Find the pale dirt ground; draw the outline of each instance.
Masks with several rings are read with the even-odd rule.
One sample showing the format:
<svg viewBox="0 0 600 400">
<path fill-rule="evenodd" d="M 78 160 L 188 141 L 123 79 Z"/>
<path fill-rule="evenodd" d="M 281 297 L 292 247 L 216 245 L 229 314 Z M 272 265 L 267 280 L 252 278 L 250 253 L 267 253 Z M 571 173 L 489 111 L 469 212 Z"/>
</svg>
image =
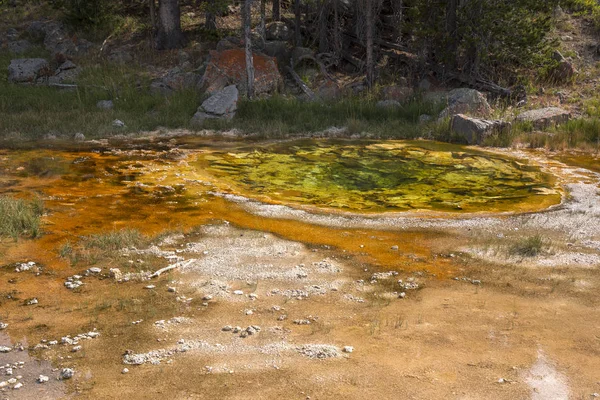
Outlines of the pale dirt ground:
<svg viewBox="0 0 600 400">
<path fill-rule="evenodd" d="M 600 390 L 600 276 L 600 200 L 598 175 L 548 161 L 546 166 L 559 175 L 571 196 L 563 205 L 546 212 L 521 215 L 447 217 L 439 216 L 360 216 L 319 214 L 245 201 L 218 200 L 204 218 L 195 217 L 186 227 L 201 221 L 201 228 L 164 239 L 151 251 L 131 249 L 100 265 L 103 271 L 142 259 L 151 270 L 170 264 L 164 257 L 173 256 L 194 261 L 151 281 L 118 282 L 85 276 L 83 289 L 73 292 L 62 287 L 66 277 L 86 269 L 86 265 L 68 266 L 56 256 L 58 228 L 73 231 L 87 229 L 66 194 L 58 201 L 71 212 L 51 216 L 56 231 L 38 244 L 28 242 L 4 251 L 6 262 L 24 261 L 32 255 L 48 269 L 42 276 L 15 272 L 8 265 L 0 271 L 0 320 L 10 324 L 3 332 L 13 343 L 22 342 L 31 348 L 42 339 L 50 340 L 98 329 L 102 336 L 82 343 L 83 350 L 71 354 L 71 346 L 59 345 L 29 353 L 53 364 L 49 374 L 54 383 L 60 367 L 74 367 L 76 377 L 57 386 L 65 398 L 100 399 L 277 399 L 589 399 Z M 542 234 L 549 243 L 536 258 L 510 256 L 510 245 L 532 234 Z M 26 366 L 22 391 L 0 391 L 0 399 L 43 398 L 46 388 L 34 382 L 35 371 Z M 124 203 L 89 199 L 86 220 L 98 224 L 91 213 L 120 207 Z M 335 357 L 315 360 L 303 354 L 309 345 L 325 345 Z M 260 326 L 260 332 L 245 338 L 222 330 L 222 326 Z M 124 365 L 125 351 L 135 354 L 150 354 L 156 364 Z M 35 365 L 24 352 L 0 353 L 0 366 L 20 357 Z M 22 300 L 37 295 L 37 306 L 22 306 Z M 404 290 L 397 281 L 419 284 L 419 289 Z M 372 277 L 376 272 L 397 271 L 397 275 Z M 161 225 L 160 216 L 147 222 L 156 228 Z M 353 353 L 342 352 L 343 346 L 353 346 Z M 310 320 L 308 325 L 295 324 L 294 320 Z M 180 219 L 194 218 L 182 212 Z M 6 300 L 9 294 L 21 300 Z"/>
</svg>

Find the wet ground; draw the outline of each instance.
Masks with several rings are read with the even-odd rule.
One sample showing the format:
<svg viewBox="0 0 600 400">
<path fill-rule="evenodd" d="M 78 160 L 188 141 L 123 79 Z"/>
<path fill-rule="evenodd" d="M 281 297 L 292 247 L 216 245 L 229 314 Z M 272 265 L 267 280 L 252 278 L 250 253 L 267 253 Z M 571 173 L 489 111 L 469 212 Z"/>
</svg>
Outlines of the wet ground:
<svg viewBox="0 0 600 400">
<path fill-rule="evenodd" d="M 600 286 L 600 196 L 595 162 L 583 170 L 587 159 L 555 159 L 536 153 L 487 154 L 458 147 L 440 148 L 432 144 L 390 142 L 377 144 L 381 149 L 417 153 L 421 163 L 424 150 L 452 154 L 472 154 L 470 160 L 494 159 L 502 168 L 466 166 L 477 177 L 481 170 L 506 182 L 506 175 L 529 174 L 531 191 L 504 201 L 448 214 L 433 206 L 406 212 L 381 213 L 382 195 L 373 209 L 342 206 L 318 201 L 301 205 L 302 193 L 255 189 L 274 169 L 272 162 L 252 180 L 226 179 L 222 162 L 216 172 L 207 164 L 246 153 L 248 144 L 187 140 L 114 146 L 98 143 L 71 150 L 0 150 L 0 193 L 21 197 L 39 196 L 45 201 L 44 235 L 37 240 L 3 241 L 0 245 L 0 322 L 8 324 L 0 338 L 11 351 L 0 354 L 0 365 L 23 361 L 22 388 L 13 389 L 15 382 L 0 389 L 0 396 L 8 398 L 178 398 L 411 398 L 504 399 L 589 398 L 600 389 L 600 332 L 597 291 Z M 85 236 L 135 227 L 153 240 L 138 246 L 99 255 L 81 245 Z M 513 251 L 515 245 L 533 236 L 541 236 L 543 244 L 538 255 L 528 258 Z M 64 283 L 75 274 L 83 285 L 69 290 Z M 71 379 L 57 380 L 64 367 L 76 371 Z M 32 261 L 36 268 L 17 272 L 19 264 Z M 152 272 L 171 266 L 169 270 L 151 279 Z M 35 382 L 42 374 L 50 377 L 47 383 Z M 255 149 L 268 149 L 272 144 L 258 143 Z M 0 370 L 0 382 L 11 379 Z M 77 256 L 64 251 L 72 247 Z"/>
</svg>

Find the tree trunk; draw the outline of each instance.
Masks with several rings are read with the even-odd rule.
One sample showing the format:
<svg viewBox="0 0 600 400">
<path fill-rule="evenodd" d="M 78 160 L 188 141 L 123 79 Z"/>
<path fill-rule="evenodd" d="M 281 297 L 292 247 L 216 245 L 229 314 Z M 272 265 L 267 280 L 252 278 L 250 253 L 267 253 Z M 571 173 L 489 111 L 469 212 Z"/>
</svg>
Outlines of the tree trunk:
<svg viewBox="0 0 600 400">
<path fill-rule="evenodd" d="M 393 18 L 396 36 L 397 36 L 395 42 L 399 44 L 402 40 L 402 28 L 404 13 L 403 9 L 404 5 L 404 0 L 396 0 L 392 2 Z"/>
<path fill-rule="evenodd" d="M 150 19 L 151 21 L 152 32 L 153 36 L 155 34 L 156 26 L 156 5 L 155 0 L 149 0 Z"/>
<path fill-rule="evenodd" d="M 340 60 L 342 50 L 341 33 L 341 22 L 339 16 L 339 0 L 333 0 L 334 14 L 334 29 L 333 33 L 334 39 L 334 50 L 336 59 Z"/>
<path fill-rule="evenodd" d="M 319 53 L 325 53 L 329 50 L 328 29 L 328 24 L 329 8 L 328 6 L 329 0 L 321 0 L 319 10 L 319 23 L 318 27 L 319 43 Z"/>
<path fill-rule="evenodd" d="M 448 66 L 450 70 L 456 69 L 456 64 L 458 44 L 457 22 L 458 0 L 448 0 L 446 12 L 446 33 L 449 40 L 448 51 Z"/>
<path fill-rule="evenodd" d="M 215 1 L 216 0 L 207 0 L 207 7 L 205 17 L 205 28 L 209 31 L 216 31 L 217 27 L 216 26 Z"/>
<path fill-rule="evenodd" d="M 260 6 L 260 19 L 259 32 L 264 42 L 265 39 L 266 41 L 266 0 L 259 0 L 261 1 Z"/>
<path fill-rule="evenodd" d="M 254 70 L 252 49 L 251 36 L 251 8 L 252 0 L 244 0 L 242 16 L 243 18 L 243 25 L 245 49 L 246 68 L 247 76 L 247 97 L 251 100 L 254 96 Z"/>
<path fill-rule="evenodd" d="M 373 6 L 373 0 L 365 0 L 366 12 L 366 81 L 368 89 L 372 89 L 374 82 L 374 67 L 373 44 L 374 29 Z"/>
<path fill-rule="evenodd" d="M 156 48 L 160 50 L 180 48 L 185 45 L 185 38 L 181 30 L 180 17 L 180 10 L 178 0 L 159 0 L 158 21 L 158 30 L 156 38 Z"/>
<path fill-rule="evenodd" d="M 272 15 L 272 19 L 275 21 L 280 21 L 281 19 L 281 11 L 280 0 L 273 0 Z"/>
<path fill-rule="evenodd" d="M 294 0 L 295 23 L 295 46 L 298 47 L 302 47 L 301 26 L 301 5 L 300 0 Z"/>
</svg>

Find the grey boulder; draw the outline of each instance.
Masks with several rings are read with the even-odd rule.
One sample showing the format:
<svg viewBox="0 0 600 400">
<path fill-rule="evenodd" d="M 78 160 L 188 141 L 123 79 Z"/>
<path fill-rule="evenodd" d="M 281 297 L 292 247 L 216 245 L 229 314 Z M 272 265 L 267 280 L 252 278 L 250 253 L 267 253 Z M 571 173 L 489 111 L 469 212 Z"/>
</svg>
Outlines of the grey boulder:
<svg viewBox="0 0 600 400">
<path fill-rule="evenodd" d="M 451 126 L 452 131 L 457 134 L 469 144 L 481 144 L 485 138 L 495 133 L 499 133 L 506 130 L 510 129 L 511 124 L 507 122 L 496 120 L 489 120 L 472 118 L 462 114 L 457 114 L 452 117 Z"/>
<path fill-rule="evenodd" d="M 73 83 L 81 72 L 81 68 L 77 67 L 72 61 L 68 60 L 59 66 L 54 75 L 48 79 L 48 83 L 52 84 Z"/>
<path fill-rule="evenodd" d="M 25 40 L 16 40 L 18 41 L 9 42 L 8 45 L 8 50 L 13 53 L 17 54 L 21 54 L 27 52 L 32 46 L 32 45 L 29 41 Z"/>
<path fill-rule="evenodd" d="M 26 59 L 15 59 L 11 60 L 8 70 L 8 81 L 16 83 L 34 83 L 39 79 L 45 77 L 49 74 L 49 64 L 45 59 L 39 58 L 28 58 Z"/>
<path fill-rule="evenodd" d="M 528 122 L 532 123 L 535 129 L 544 129 L 552 125 L 558 125 L 567 122 L 571 117 L 571 113 L 559 107 L 550 107 L 546 108 L 527 111 L 517 116 L 516 120 L 519 122 Z"/>
<path fill-rule="evenodd" d="M 230 85 L 217 92 L 203 102 L 193 117 L 191 122 L 194 125 L 202 124 L 206 119 L 213 119 L 217 118 L 222 119 L 232 119 L 237 109 L 237 104 L 239 96 L 239 91 L 235 85 Z"/>
<path fill-rule="evenodd" d="M 492 111 L 492 109 L 484 95 L 477 90 L 466 88 L 459 88 L 449 92 L 447 96 L 447 102 L 448 106 L 440 113 L 439 118 L 443 119 L 444 118 L 451 117 L 456 114 L 471 114 L 480 117 L 486 117 L 490 115 Z"/>
</svg>

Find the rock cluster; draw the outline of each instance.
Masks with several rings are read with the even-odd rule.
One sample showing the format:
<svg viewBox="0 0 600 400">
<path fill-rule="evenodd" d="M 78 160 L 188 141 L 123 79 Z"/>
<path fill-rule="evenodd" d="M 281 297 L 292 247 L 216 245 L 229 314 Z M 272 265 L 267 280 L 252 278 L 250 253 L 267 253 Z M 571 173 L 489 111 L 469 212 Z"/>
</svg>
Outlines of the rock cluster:
<svg viewBox="0 0 600 400">
<path fill-rule="evenodd" d="M 56 85 L 75 82 L 77 76 L 81 73 L 82 69 L 69 60 L 62 63 L 56 70 L 52 71 L 47 60 L 40 58 L 25 58 L 23 59 L 15 59 L 11 60 L 8 70 L 8 81 L 12 83 L 27 84 L 43 84 Z"/>
<path fill-rule="evenodd" d="M 297 347 L 297 351 L 302 355 L 311 359 L 323 359 L 340 357 L 340 351 L 336 346 L 323 344 L 308 344 L 301 346 Z"/>
<path fill-rule="evenodd" d="M 85 54 L 94 46 L 91 42 L 73 35 L 69 35 L 62 23 L 51 21 L 35 21 L 30 24 L 27 30 L 28 34 L 37 40 L 43 41 L 44 47 L 54 56 L 61 54 L 67 56 L 72 56 Z"/>
<path fill-rule="evenodd" d="M 34 262 L 32 261 L 28 261 L 30 262 L 18 263 L 15 269 L 15 272 L 20 272 L 29 271 L 35 268 L 39 270 L 40 269 L 35 267 L 38 265 Z"/>
</svg>

